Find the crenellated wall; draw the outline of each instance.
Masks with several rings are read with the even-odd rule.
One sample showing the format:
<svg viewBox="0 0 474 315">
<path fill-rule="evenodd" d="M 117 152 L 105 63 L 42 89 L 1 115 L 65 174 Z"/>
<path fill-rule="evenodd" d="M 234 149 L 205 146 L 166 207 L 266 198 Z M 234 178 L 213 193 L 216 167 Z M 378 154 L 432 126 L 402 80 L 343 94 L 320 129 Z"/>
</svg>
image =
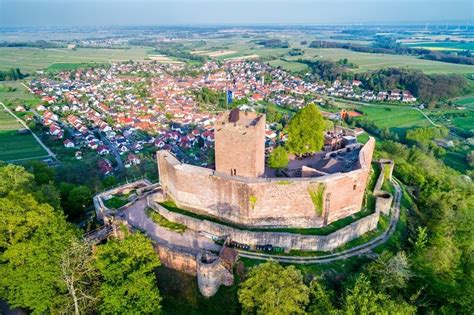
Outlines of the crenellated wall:
<svg viewBox="0 0 474 315">
<path fill-rule="evenodd" d="M 358 169 L 347 173 L 338 173 L 319 177 L 283 178 L 251 178 L 236 176 L 232 176 L 209 169 L 180 163 L 169 151 L 161 151 L 157 153 L 160 183 L 165 192 L 175 201 L 178 206 L 191 211 L 215 217 L 222 220 L 244 225 L 258 227 L 321 227 L 361 210 L 375 143 L 375 139 L 371 138 L 360 151 Z M 310 194 L 319 190 L 323 191 L 318 202 L 312 199 Z"/>
</svg>

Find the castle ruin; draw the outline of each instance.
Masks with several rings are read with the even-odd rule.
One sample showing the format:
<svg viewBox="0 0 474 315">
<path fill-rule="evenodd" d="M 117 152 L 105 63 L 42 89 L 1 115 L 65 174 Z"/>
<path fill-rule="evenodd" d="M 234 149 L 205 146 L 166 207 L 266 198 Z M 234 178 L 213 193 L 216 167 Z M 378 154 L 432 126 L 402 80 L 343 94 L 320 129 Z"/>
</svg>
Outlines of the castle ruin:
<svg viewBox="0 0 474 315">
<path fill-rule="evenodd" d="M 274 170 L 265 167 L 265 115 L 235 110 L 219 114 L 215 126 L 215 169 L 207 168 L 181 163 L 171 152 L 162 150 L 157 153 L 157 160 L 161 186 L 168 197 L 172 199 L 180 208 L 241 226 L 256 227 L 284 227 L 319 228 L 360 211 L 363 206 L 364 194 L 369 174 L 375 143 L 373 137 L 364 145 L 357 143 L 354 136 L 333 136 L 338 144 L 336 151 L 330 145 L 326 150 L 302 159 L 291 159 L 287 170 L 277 176 Z"/>
</svg>

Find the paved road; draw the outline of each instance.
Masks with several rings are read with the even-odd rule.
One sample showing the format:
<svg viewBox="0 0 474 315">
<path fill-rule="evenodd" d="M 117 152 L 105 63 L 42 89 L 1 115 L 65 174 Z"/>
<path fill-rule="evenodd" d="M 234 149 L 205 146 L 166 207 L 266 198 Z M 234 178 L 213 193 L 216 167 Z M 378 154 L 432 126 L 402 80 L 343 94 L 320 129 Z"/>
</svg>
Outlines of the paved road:
<svg viewBox="0 0 474 315">
<path fill-rule="evenodd" d="M 401 197 L 402 197 L 401 189 L 397 180 L 392 181 L 396 191 L 394 199 L 394 204 L 391 210 L 391 218 L 389 228 L 384 233 L 368 242 L 363 244 L 341 252 L 329 255 L 316 257 L 298 256 L 291 256 L 273 255 L 243 251 L 239 250 L 239 256 L 253 259 L 266 260 L 273 260 L 284 263 L 307 264 L 324 263 L 328 263 L 347 258 L 364 255 L 370 253 L 373 249 L 387 241 L 394 232 L 399 221 Z"/>
<path fill-rule="evenodd" d="M 30 131 L 30 132 L 37 141 L 45 150 L 48 154 L 48 155 L 56 160 L 57 160 L 56 156 L 41 140 L 28 126 L 26 123 L 17 116 L 8 108 L 2 103 L 0 101 L 0 105 L 2 105 L 5 111 L 6 111 L 10 114 L 25 128 Z"/>
<path fill-rule="evenodd" d="M 123 211 L 123 216 L 131 226 L 143 231 L 152 239 L 158 243 L 171 248 L 176 248 L 188 253 L 196 255 L 204 249 L 218 251 L 220 251 L 221 247 L 213 242 L 212 240 L 199 234 L 198 232 L 188 229 L 182 234 L 177 233 L 166 229 L 156 224 L 145 215 L 145 208 L 147 207 L 146 198 L 143 198 L 135 203 L 127 209 Z"/>
</svg>

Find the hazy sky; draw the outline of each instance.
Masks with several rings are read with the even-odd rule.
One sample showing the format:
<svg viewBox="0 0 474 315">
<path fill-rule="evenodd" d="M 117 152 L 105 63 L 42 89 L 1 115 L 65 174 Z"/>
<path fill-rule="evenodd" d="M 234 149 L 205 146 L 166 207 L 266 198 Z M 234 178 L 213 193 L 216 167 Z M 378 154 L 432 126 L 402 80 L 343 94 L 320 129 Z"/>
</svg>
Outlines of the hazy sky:
<svg viewBox="0 0 474 315">
<path fill-rule="evenodd" d="M 413 23 L 419 22 L 423 23 L 448 22 L 474 23 L 474 0 L 315 0 L 194 0 L 83 0 L 0 0 L 0 26 L 49 26 L 148 25 L 207 24 L 328 24 L 351 23 L 396 23 L 400 22 Z"/>
</svg>

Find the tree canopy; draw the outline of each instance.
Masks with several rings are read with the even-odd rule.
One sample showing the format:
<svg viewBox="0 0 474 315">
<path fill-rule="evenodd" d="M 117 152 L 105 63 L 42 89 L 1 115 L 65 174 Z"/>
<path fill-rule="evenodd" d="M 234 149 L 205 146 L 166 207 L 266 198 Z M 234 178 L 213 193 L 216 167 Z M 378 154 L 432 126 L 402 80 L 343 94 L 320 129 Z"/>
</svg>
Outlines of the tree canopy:
<svg viewBox="0 0 474 315">
<path fill-rule="evenodd" d="M 154 273 L 154 269 L 161 264 L 154 250 L 150 240 L 140 233 L 135 233 L 125 237 L 123 240 L 116 239 L 108 241 L 105 245 L 98 246 L 96 254 L 96 264 L 102 276 L 102 281 L 100 286 L 99 295 L 103 302 L 99 307 L 99 310 L 104 313 L 122 314 L 133 313 L 155 313 L 160 311 L 161 307 L 161 297 L 156 285 L 156 278 Z"/>
<path fill-rule="evenodd" d="M 283 267 L 275 262 L 266 262 L 254 268 L 249 272 L 248 277 L 241 285 L 238 294 L 240 303 L 245 311 L 251 313 L 255 312 L 258 314 L 299 314 L 304 313 L 304 308 L 309 300 L 309 289 L 304 285 L 302 273 L 293 266 Z"/>
<path fill-rule="evenodd" d="M 316 105 L 311 103 L 297 112 L 290 122 L 288 128 L 288 137 L 287 146 L 290 152 L 300 155 L 317 152 L 322 148 L 323 144 L 324 136 L 323 132 L 325 128 L 324 120 L 319 110 Z"/>
<path fill-rule="evenodd" d="M 288 154 L 284 147 L 283 146 L 279 146 L 273 150 L 270 154 L 268 163 L 271 168 L 276 169 L 282 169 L 286 168 L 289 162 Z"/>
</svg>

